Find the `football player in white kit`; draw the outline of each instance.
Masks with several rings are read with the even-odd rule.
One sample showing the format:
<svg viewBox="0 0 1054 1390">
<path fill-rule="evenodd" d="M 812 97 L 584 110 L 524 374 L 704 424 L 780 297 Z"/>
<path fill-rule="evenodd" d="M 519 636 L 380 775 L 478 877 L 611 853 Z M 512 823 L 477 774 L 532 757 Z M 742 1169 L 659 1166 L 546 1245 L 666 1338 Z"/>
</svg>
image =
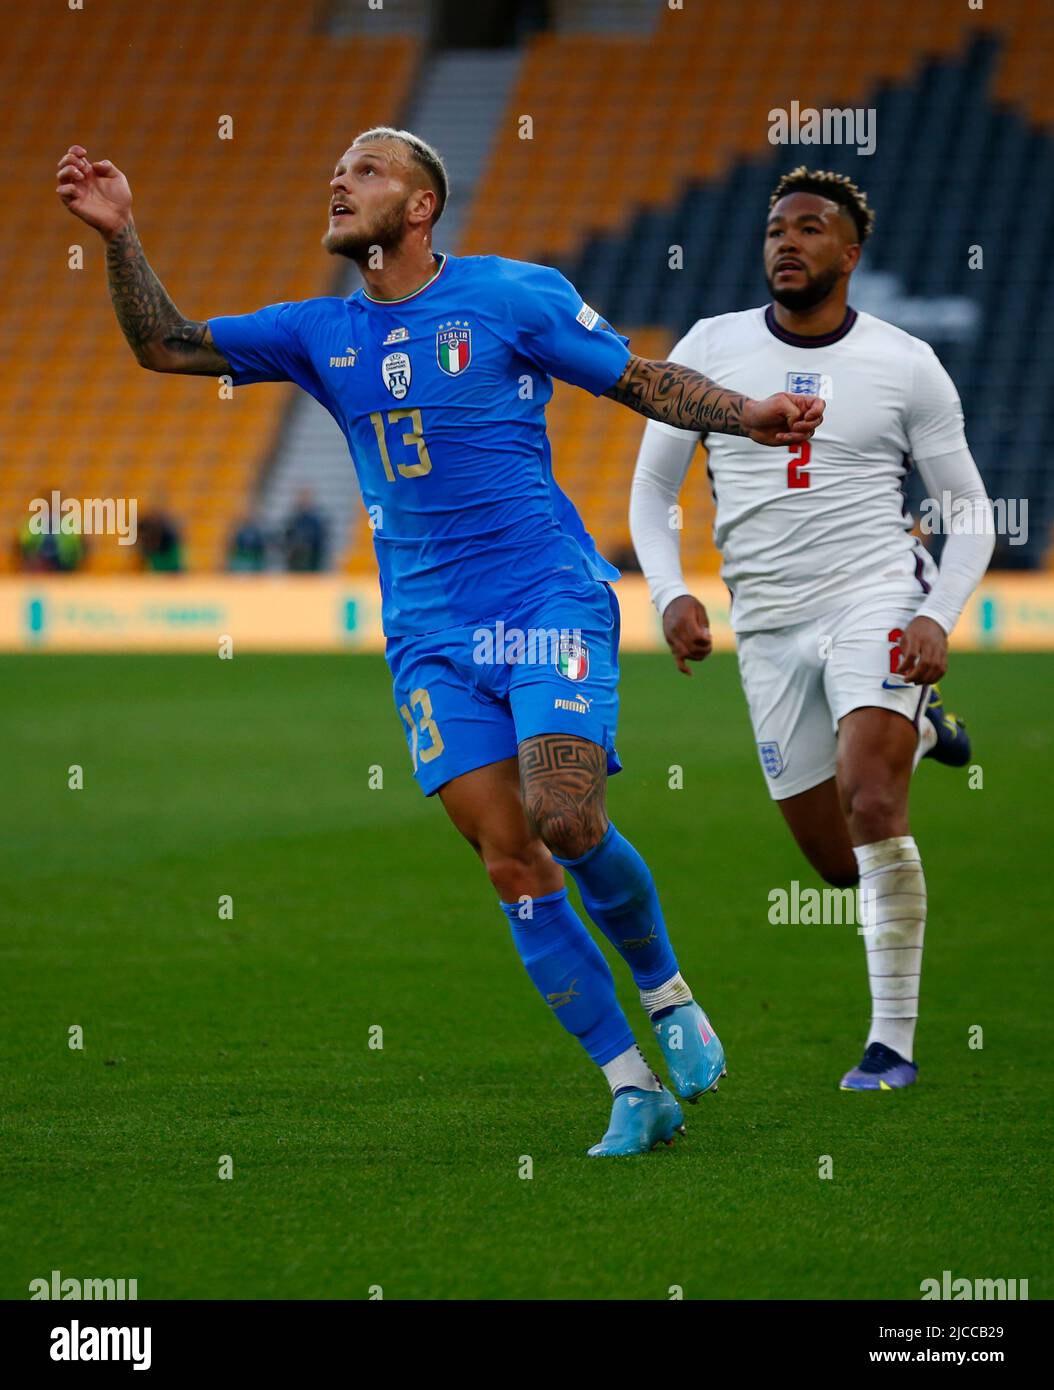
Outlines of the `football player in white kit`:
<svg viewBox="0 0 1054 1390">
<path fill-rule="evenodd" d="M 893 1090 L 915 1083 L 914 1041 L 926 910 L 926 880 L 907 814 L 910 777 L 922 755 L 961 766 L 971 755 L 964 728 L 943 709 L 935 684 L 946 672 L 949 633 L 988 565 L 994 543 L 991 507 L 965 438 L 961 405 L 951 380 L 928 344 L 848 304 L 848 285 L 875 219 L 865 196 L 846 177 L 800 167 L 781 179 L 772 196 L 764 243 L 764 267 L 772 304 L 698 321 L 668 356 L 759 397 L 780 390 L 823 396 L 827 414 L 814 439 L 781 453 L 726 434 L 706 438 L 716 509 L 714 533 L 729 591 L 741 675 L 767 786 L 809 862 L 832 885 L 861 887 L 860 901 L 869 909 L 865 935 L 873 1017 L 862 1061 L 841 1079 L 846 1090 Z M 707 614 L 685 585 L 680 562 L 677 496 L 701 435 L 650 421 L 643 437 L 633 482 L 630 518 L 635 547 L 677 666 L 685 674 L 712 649 Z M 938 568 L 912 532 L 901 485 L 911 467 L 957 519 Z"/>
</svg>

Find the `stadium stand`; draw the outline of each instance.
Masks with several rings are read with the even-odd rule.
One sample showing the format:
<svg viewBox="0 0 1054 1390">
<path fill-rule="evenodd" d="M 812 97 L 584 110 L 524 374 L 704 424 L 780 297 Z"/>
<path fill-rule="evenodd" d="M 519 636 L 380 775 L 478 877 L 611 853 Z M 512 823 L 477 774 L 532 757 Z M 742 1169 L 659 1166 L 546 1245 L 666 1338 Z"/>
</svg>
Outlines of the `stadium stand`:
<svg viewBox="0 0 1054 1390">
<path fill-rule="evenodd" d="M 854 302 L 932 340 L 962 392 L 971 442 L 994 495 L 1031 499 L 1031 544 L 997 551 L 1001 565 L 1042 564 L 1054 503 L 1044 441 L 1054 426 L 1054 282 L 1047 251 L 1054 228 L 1054 14 L 1047 0 L 1009 0 L 974 11 L 961 0 L 853 0 L 853 5 L 800 7 L 789 24 L 781 0 L 745 0 L 718 8 L 556 0 L 555 27 L 495 61 L 489 84 L 464 54 L 422 51 L 421 0 L 372 29 L 348 0 L 309 10 L 296 31 L 281 0 L 179 3 L 196 36 L 173 50 L 164 18 L 175 0 L 114 0 L 104 9 L 72 15 L 65 48 L 18 4 L 18 38 L 0 58 L 13 116 L 11 136 L 25 201 L 14 205 L 1 233 L 12 282 L 5 335 L 24 368 L 0 401 L 9 428 L 0 529 L 13 536 L 23 498 L 52 485 L 80 495 L 132 492 L 181 521 L 192 567 L 218 567 L 232 522 L 260 503 L 276 517 L 305 482 L 325 499 L 347 541 L 335 547 L 342 569 L 370 570 L 373 559 L 340 439 L 314 402 L 294 406 L 292 389 L 249 390 L 221 403 L 203 384 L 137 374 L 100 291 L 99 247 L 47 201 L 53 162 L 73 137 L 109 153 L 131 173 L 146 246 L 181 307 L 201 316 L 333 291 L 332 268 L 319 254 L 319 183 L 350 132 L 381 121 L 412 125 L 448 155 L 455 186 L 468 197 L 440 226 L 437 245 L 463 254 L 494 253 L 557 264 L 643 354 L 662 356 L 692 319 L 763 302 L 758 229 L 775 176 L 800 160 L 849 172 L 869 192 L 879 223 L 854 286 Z M 627 411 L 558 385 L 550 416 L 556 474 L 607 551 L 627 546 L 626 500 L 641 423 Z M 770 108 L 874 107 L 880 135 L 873 156 L 848 147 L 769 145 Z M 705 468 L 690 474 L 686 563 L 712 570 Z M 143 113 L 105 82 L 129 45 L 156 85 L 157 101 Z M 49 86 L 73 83 L 84 124 L 60 131 L 47 106 Z M 67 247 L 85 244 L 85 271 L 66 271 Z M 215 138 L 220 114 L 235 116 L 235 140 Z M 78 411 L 65 410 L 64 382 L 75 372 Z M 672 246 L 684 247 L 683 269 L 670 269 Z"/>
<path fill-rule="evenodd" d="M 548 34 L 533 40 L 461 248 L 467 254 L 500 243 L 504 253 L 558 264 L 596 308 L 642 343 L 637 325 L 665 326 L 653 339 L 664 352 L 694 319 L 764 302 L 758 223 L 777 175 L 799 160 L 849 173 L 867 189 L 880 215 L 866 261 L 876 293 L 862 305 L 933 341 L 960 389 L 976 456 L 994 495 L 1030 498 L 1030 545 L 999 546 L 998 564 L 1041 564 L 1054 514 L 1054 489 L 1043 443 L 1054 427 L 1054 285 L 1045 251 L 1054 228 L 1054 88 L 1047 79 L 1054 56 L 1054 14 L 1044 0 L 1021 0 L 975 12 L 953 0 L 862 0 L 851 6 L 802 8 L 786 26 L 774 0 L 746 0 L 732 9 L 664 11 L 650 36 Z M 582 507 L 603 548 L 625 544 L 626 522 L 605 499 L 625 496 L 634 454 L 599 447 L 586 415 L 568 410 L 552 433 L 561 479 Z M 766 140 L 774 93 L 785 93 L 784 105 L 875 107 L 881 136 L 871 157 L 840 146 L 771 147 Z M 683 543 L 689 568 L 713 568 L 708 525 L 688 527 Z M 524 216 L 501 195 L 510 166 L 535 190 Z M 519 142 L 514 114 L 530 109 L 535 139 Z M 900 289 L 896 315 L 874 271 Z M 684 269 L 669 268 L 672 246 L 684 247 Z M 969 252 L 980 245 L 985 269 L 970 269 Z M 869 276 L 859 273 L 853 290 L 864 292 Z"/>
<path fill-rule="evenodd" d="M 52 192 L 54 165 L 71 142 L 79 141 L 96 157 L 109 157 L 129 175 L 144 246 L 177 303 L 190 317 L 252 310 L 266 303 L 327 292 L 328 261 L 319 251 L 329 170 L 352 133 L 403 103 L 418 59 L 418 44 L 405 37 L 339 39 L 314 30 L 310 5 L 297 8 L 301 23 L 293 27 L 285 0 L 151 0 L 118 0 L 63 13 L 65 28 L 57 25 L 51 7 L 2 0 L 5 39 L 0 64 L 8 118 L 11 199 L 0 229 L 5 276 L 5 346 L 20 370 L 4 375 L 0 407 L 4 424 L 0 564 L 10 568 L 12 539 L 32 497 L 55 486 L 68 496 L 138 496 L 140 511 L 162 511 L 180 524 L 190 568 L 219 568 L 232 524 L 244 510 L 294 388 L 238 392 L 225 401 L 207 381 L 154 376 L 136 367 L 105 298 L 101 242 L 64 212 Z M 89 552 L 89 569 L 128 566 L 130 550 L 100 545 Z M 83 270 L 67 269 L 72 246 L 83 246 Z M 135 90 L 120 80 L 132 55 L 137 79 Z M 218 138 L 223 116 L 232 117 L 232 139 Z M 52 97 L 63 88 L 62 117 Z"/>
</svg>

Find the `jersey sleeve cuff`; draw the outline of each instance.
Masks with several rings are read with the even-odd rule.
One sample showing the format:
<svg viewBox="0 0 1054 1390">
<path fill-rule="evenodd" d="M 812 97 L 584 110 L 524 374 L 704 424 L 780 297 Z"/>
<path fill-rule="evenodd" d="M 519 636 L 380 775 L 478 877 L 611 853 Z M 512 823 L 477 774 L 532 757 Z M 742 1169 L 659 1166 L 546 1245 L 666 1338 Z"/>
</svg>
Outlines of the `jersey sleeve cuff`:
<svg viewBox="0 0 1054 1390">
<path fill-rule="evenodd" d="M 924 617 L 936 623 L 944 632 L 946 636 L 950 636 L 960 614 L 949 615 L 946 611 L 934 607 L 928 604 L 923 604 L 915 614 L 915 618 Z"/>
<path fill-rule="evenodd" d="M 652 600 L 660 619 L 664 614 L 666 609 L 674 599 L 684 596 L 690 596 L 690 591 L 682 580 L 674 582 L 652 589 Z"/>
</svg>

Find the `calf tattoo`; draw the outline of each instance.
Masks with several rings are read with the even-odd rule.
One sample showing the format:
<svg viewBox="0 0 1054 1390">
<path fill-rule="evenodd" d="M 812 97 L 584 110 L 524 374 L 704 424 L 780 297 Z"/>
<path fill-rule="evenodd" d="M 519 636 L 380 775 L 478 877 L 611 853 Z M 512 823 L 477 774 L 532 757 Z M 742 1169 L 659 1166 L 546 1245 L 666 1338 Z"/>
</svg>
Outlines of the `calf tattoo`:
<svg viewBox="0 0 1054 1390">
<path fill-rule="evenodd" d="M 540 837 L 552 852 L 565 859 L 579 858 L 596 845 L 604 835 L 608 824 L 605 805 L 607 757 L 603 748 L 588 740 L 564 734 L 547 734 L 527 739 L 519 746 L 519 767 L 522 798 L 532 832 Z"/>
<path fill-rule="evenodd" d="M 747 396 L 725 389 L 709 378 L 687 367 L 672 362 L 631 356 L 621 377 L 604 395 L 650 418 L 693 431 L 711 431 L 742 436 L 749 433 L 742 422 Z"/>
</svg>

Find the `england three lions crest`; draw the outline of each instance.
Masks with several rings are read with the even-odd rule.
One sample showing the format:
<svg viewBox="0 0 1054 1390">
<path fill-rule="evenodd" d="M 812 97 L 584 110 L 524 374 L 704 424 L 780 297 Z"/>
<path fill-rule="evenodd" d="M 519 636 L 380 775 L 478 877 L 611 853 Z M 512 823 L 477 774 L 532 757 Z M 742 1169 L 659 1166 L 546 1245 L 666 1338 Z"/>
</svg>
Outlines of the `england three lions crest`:
<svg viewBox="0 0 1054 1390">
<path fill-rule="evenodd" d="M 759 754 L 763 770 L 769 778 L 778 778 L 784 770 L 784 762 L 778 742 L 762 742 L 758 744 Z"/>
<path fill-rule="evenodd" d="M 443 372 L 452 376 L 462 374 L 468 367 L 471 360 L 471 331 L 466 321 L 456 320 L 447 323 L 438 330 L 436 336 L 436 351 L 438 365 Z"/>
<path fill-rule="evenodd" d="M 826 374 L 811 372 L 799 372 L 789 371 L 787 375 L 787 383 L 785 389 L 788 393 L 806 395 L 817 396 L 828 402 L 833 399 L 833 385 L 832 378 Z"/>
</svg>

